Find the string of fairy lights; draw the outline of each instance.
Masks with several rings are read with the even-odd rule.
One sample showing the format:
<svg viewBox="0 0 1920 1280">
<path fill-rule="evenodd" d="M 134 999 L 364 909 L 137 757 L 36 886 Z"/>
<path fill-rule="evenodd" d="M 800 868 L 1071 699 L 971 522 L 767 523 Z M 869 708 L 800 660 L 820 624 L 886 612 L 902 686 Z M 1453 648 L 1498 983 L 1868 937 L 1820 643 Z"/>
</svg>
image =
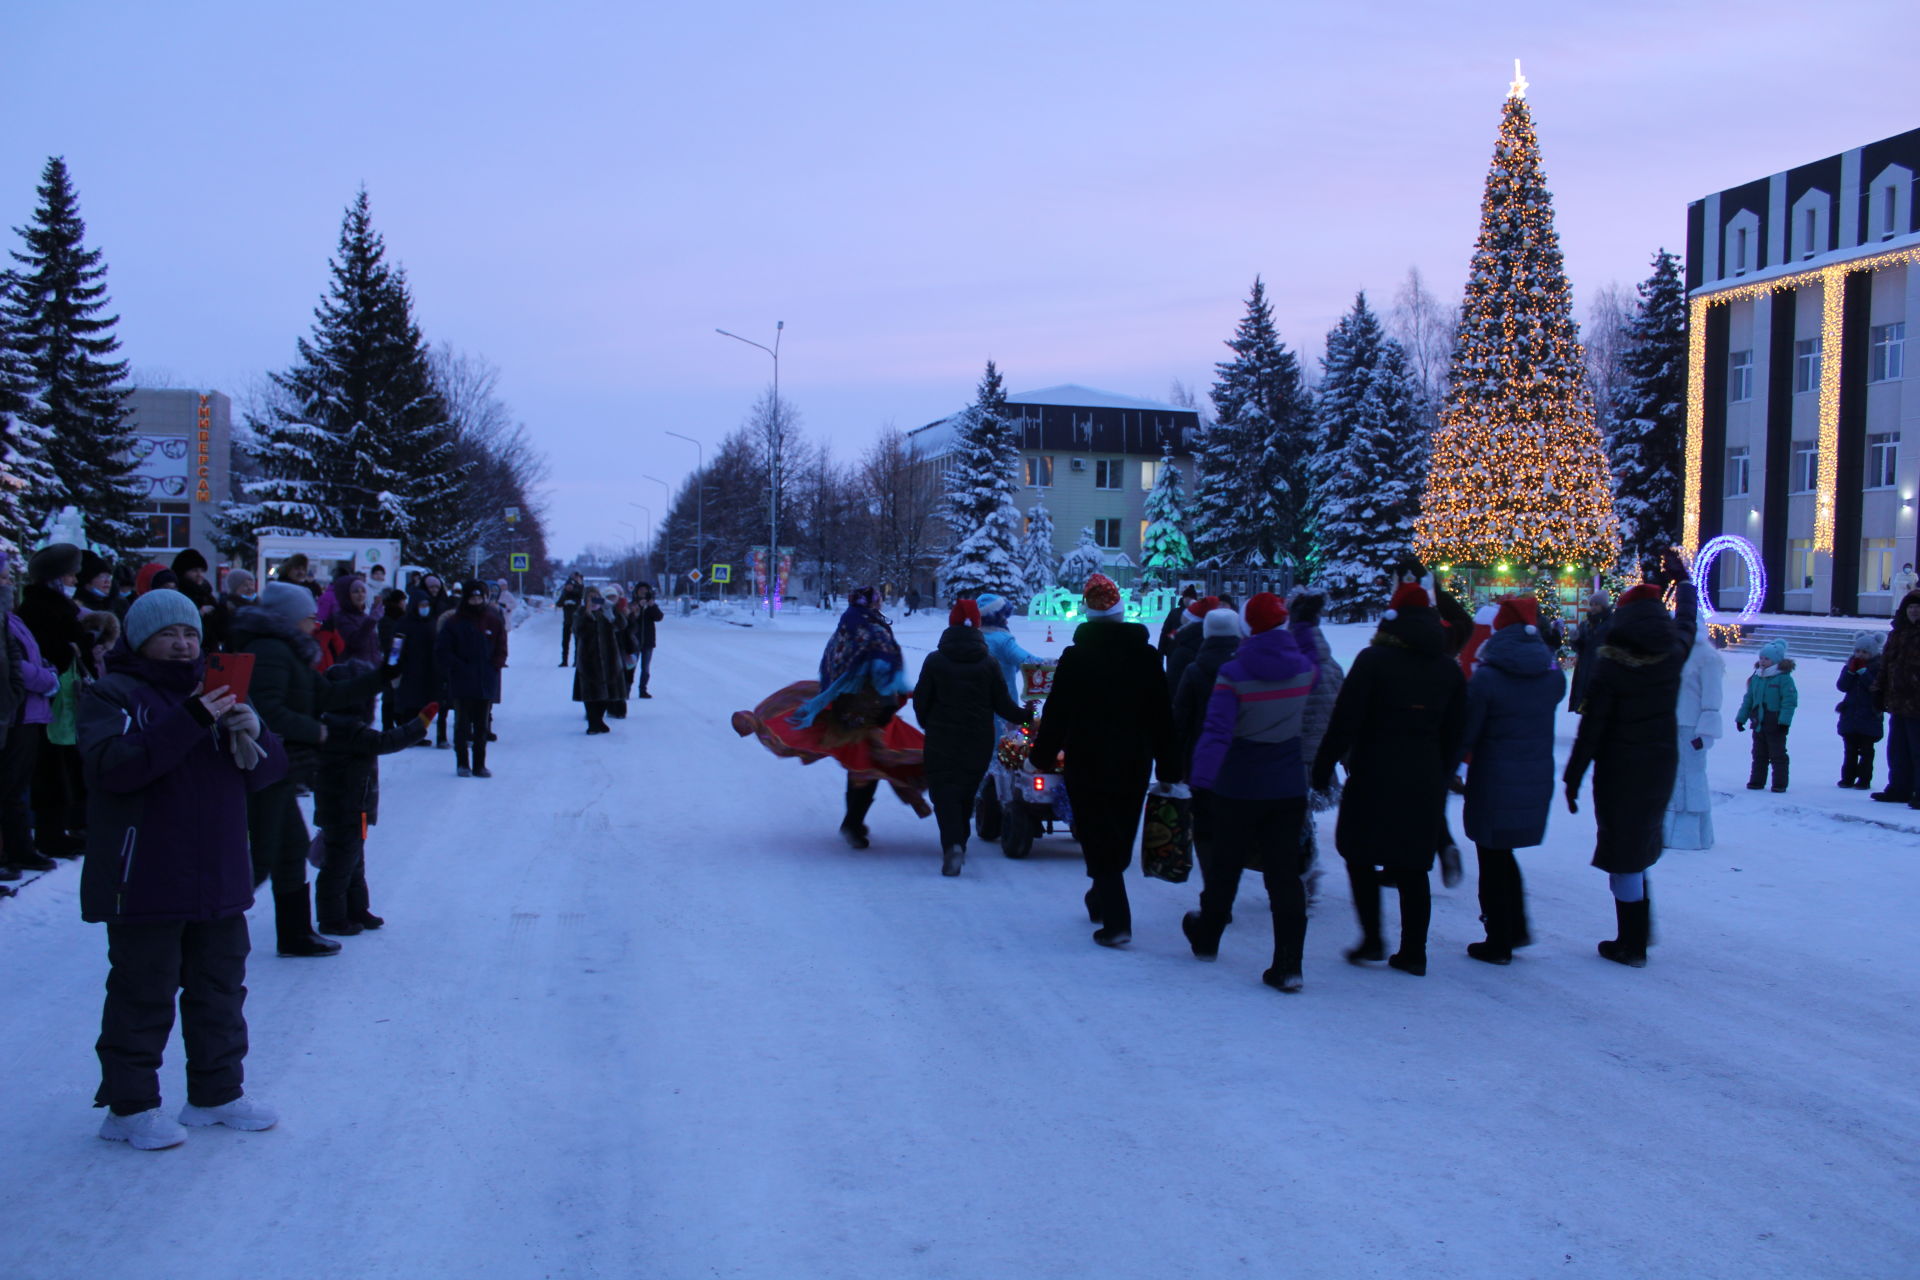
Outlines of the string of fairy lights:
<svg viewBox="0 0 1920 1280">
<path fill-rule="evenodd" d="M 1607 570 L 1617 559 L 1618 533 L 1607 458 L 1584 373 L 1585 365 L 1534 127 L 1523 95 L 1526 82 L 1518 77 L 1505 105 L 1484 198 L 1481 223 L 1451 366 L 1451 386 L 1435 437 L 1424 510 L 1415 529 L 1415 551 L 1428 564 L 1481 566 L 1507 575 L 1526 565 L 1545 600 L 1552 571 Z"/>
<path fill-rule="evenodd" d="M 1815 481 L 1814 551 L 1831 556 L 1834 550 L 1839 474 L 1840 401 L 1843 364 L 1843 307 L 1845 279 L 1850 272 L 1875 272 L 1896 266 L 1920 263 L 1920 247 L 1911 247 L 1808 270 L 1701 292 L 1690 301 L 1688 386 L 1685 452 L 1685 491 L 1682 516 L 1682 544 L 1690 554 L 1701 545 L 1702 483 L 1704 469 L 1706 322 L 1710 307 L 1760 299 L 1778 292 L 1819 286 L 1822 291 L 1818 401 L 1817 475 Z"/>
</svg>

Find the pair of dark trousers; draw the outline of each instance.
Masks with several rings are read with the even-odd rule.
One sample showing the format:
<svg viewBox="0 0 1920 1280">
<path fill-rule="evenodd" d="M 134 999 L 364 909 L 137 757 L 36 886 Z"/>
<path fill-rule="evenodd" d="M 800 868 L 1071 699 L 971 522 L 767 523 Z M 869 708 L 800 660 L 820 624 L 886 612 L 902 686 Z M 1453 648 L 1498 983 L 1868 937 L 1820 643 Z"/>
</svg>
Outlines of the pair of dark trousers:
<svg viewBox="0 0 1920 1280">
<path fill-rule="evenodd" d="M 453 701 L 454 729 L 454 746 L 458 767 L 484 767 L 489 733 L 491 704 L 486 698 L 460 698 Z"/>
<path fill-rule="evenodd" d="M 1530 931 L 1525 908 L 1523 877 L 1513 851 L 1476 845 L 1479 872 L 1478 895 L 1488 943 L 1505 952 L 1530 943 Z"/>
<path fill-rule="evenodd" d="M 270 878 L 276 896 L 304 891 L 306 884 L 306 866 L 312 838 L 297 802 L 297 783 L 289 777 L 255 792 L 248 798 L 248 824 L 255 887 Z"/>
<path fill-rule="evenodd" d="M 251 943 L 244 914 L 208 922 L 107 924 L 109 968 L 97 1054 L 103 1076 L 94 1103 L 126 1116 L 161 1105 L 158 1070 L 175 1021 L 176 995 L 187 1062 L 188 1103 L 201 1107 L 219 1107 L 241 1096 L 248 1038 L 244 1012 L 246 965 Z"/>
<path fill-rule="evenodd" d="M 80 832 L 86 828 L 85 801 L 86 792 L 79 752 L 76 746 L 59 744 L 43 738 L 35 755 L 31 794 L 38 838 L 44 843 L 58 838 L 69 832 Z M 57 844 L 51 847 L 56 852 L 61 850 Z"/>
<path fill-rule="evenodd" d="M 1401 917 L 1401 941 L 1398 953 L 1410 959 L 1424 958 L 1431 913 L 1431 894 L 1427 871 L 1421 868 L 1388 873 L 1399 892 Z M 1363 934 L 1363 945 L 1383 944 L 1380 905 L 1381 873 L 1370 865 L 1348 860 L 1347 867 L 1355 909 Z"/>
<path fill-rule="evenodd" d="M 651 657 L 653 652 L 653 647 L 649 646 L 639 650 L 639 691 L 643 696 L 647 695 L 650 678 Z"/>
<path fill-rule="evenodd" d="M 590 729 L 607 729 L 605 718 L 609 710 L 620 704 L 610 701 L 586 701 L 584 705 L 587 723 Z"/>
<path fill-rule="evenodd" d="M 1092 883 L 1090 905 L 1099 912 L 1104 931 L 1131 935 L 1131 913 L 1124 877 L 1143 810 L 1148 782 L 1148 768 L 1144 766 L 1123 776 L 1081 773 L 1069 767 L 1065 779 L 1085 866 Z"/>
<path fill-rule="evenodd" d="M 845 814 L 842 825 L 843 829 L 858 829 L 864 826 L 865 820 L 877 796 L 878 781 L 860 782 L 849 773 L 845 787 Z"/>
<path fill-rule="evenodd" d="M 35 849 L 34 814 L 31 798 L 31 788 L 35 764 L 45 725 L 16 723 L 8 729 L 4 745 L 0 745 L 0 864 L 29 856 Z"/>
<path fill-rule="evenodd" d="M 1907 799 L 1920 798 L 1920 757 L 1920 718 L 1891 713 L 1888 717 L 1887 753 L 1889 770 L 1886 792 Z"/>
<path fill-rule="evenodd" d="M 577 608 L 568 607 L 562 609 L 562 656 L 561 665 L 568 665 L 570 646 L 574 633 Z"/>
<path fill-rule="evenodd" d="M 1257 856 L 1271 906 L 1274 943 L 1273 967 L 1284 975 L 1300 974 L 1307 917 L 1303 875 L 1307 864 L 1307 798 L 1248 799 L 1215 794 L 1210 797 L 1215 831 L 1210 854 L 1202 863 L 1201 917 L 1211 925 L 1222 926 L 1229 922 L 1243 868 Z"/>
<path fill-rule="evenodd" d="M 314 882 L 315 914 L 322 929 L 352 921 L 354 903 L 367 901 L 364 868 L 364 816 L 348 823 L 324 827 L 321 834 L 325 858 Z"/>
<path fill-rule="evenodd" d="M 1844 786 L 1863 786 L 1871 783 L 1874 769 L 1877 739 L 1864 734 L 1843 734 L 1843 763 L 1840 782 Z"/>
<path fill-rule="evenodd" d="M 1771 768 L 1773 790 L 1782 791 L 1788 787 L 1789 763 L 1787 749 L 1788 727 L 1781 724 L 1772 716 L 1752 722 L 1752 762 L 1748 786 L 1754 788 L 1766 786 Z"/>
<path fill-rule="evenodd" d="M 984 767 L 978 771 L 944 773 L 929 777 L 929 792 L 936 819 L 942 850 L 958 845 L 964 848 L 968 842 L 970 821 L 975 800 L 979 793 L 985 773 Z"/>
</svg>

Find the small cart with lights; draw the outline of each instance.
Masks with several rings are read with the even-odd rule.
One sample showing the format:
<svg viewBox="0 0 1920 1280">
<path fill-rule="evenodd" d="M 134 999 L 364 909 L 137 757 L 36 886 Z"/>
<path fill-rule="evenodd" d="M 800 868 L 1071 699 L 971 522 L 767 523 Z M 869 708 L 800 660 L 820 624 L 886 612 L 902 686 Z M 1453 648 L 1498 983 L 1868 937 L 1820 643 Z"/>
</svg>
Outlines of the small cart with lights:
<svg viewBox="0 0 1920 1280">
<path fill-rule="evenodd" d="M 1073 815 L 1062 775 L 1034 770 L 1027 761 L 1032 741 L 1032 726 L 1011 726 L 999 742 L 986 781 L 976 801 L 975 830 L 982 840 L 999 842 L 1006 857 L 1017 859 L 1028 858 L 1036 839 L 1063 831 L 1073 835 Z M 1056 665 L 1055 661 L 1022 663 L 1022 701 L 1037 715 L 1049 692 Z"/>
</svg>

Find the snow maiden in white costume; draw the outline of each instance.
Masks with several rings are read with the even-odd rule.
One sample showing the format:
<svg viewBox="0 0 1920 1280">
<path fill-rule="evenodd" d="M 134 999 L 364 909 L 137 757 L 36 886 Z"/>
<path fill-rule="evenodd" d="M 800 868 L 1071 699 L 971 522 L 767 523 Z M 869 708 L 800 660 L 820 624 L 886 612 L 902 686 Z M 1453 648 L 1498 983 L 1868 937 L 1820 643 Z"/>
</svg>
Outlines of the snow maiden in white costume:
<svg viewBox="0 0 1920 1280">
<path fill-rule="evenodd" d="M 1695 633 L 1694 644 L 1683 669 L 1676 711 L 1679 761 L 1676 779 L 1665 820 L 1665 846 L 1670 849 L 1705 850 L 1713 847 L 1714 839 L 1706 764 L 1707 753 L 1724 733 L 1722 713 L 1722 689 L 1726 662 L 1713 644 L 1704 624 Z"/>
</svg>

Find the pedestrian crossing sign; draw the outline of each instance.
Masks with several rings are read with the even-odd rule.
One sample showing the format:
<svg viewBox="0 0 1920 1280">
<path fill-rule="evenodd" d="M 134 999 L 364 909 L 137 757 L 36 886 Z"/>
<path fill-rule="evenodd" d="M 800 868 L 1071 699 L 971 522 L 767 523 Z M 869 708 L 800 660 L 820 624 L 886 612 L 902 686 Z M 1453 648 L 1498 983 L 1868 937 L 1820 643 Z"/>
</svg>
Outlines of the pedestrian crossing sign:
<svg viewBox="0 0 1920 1280">
<path fill-rule="evenodd" d="M 729 584 L 731 579 L 731 564 L 714 564 L 711 579 L 715 584 Z"/>
<path fill-rule="evenodd" d="M 510 558 L 510 572 L 517 573 L 530 572 L 530 553 L 511 553 Z"/>
</svg>

